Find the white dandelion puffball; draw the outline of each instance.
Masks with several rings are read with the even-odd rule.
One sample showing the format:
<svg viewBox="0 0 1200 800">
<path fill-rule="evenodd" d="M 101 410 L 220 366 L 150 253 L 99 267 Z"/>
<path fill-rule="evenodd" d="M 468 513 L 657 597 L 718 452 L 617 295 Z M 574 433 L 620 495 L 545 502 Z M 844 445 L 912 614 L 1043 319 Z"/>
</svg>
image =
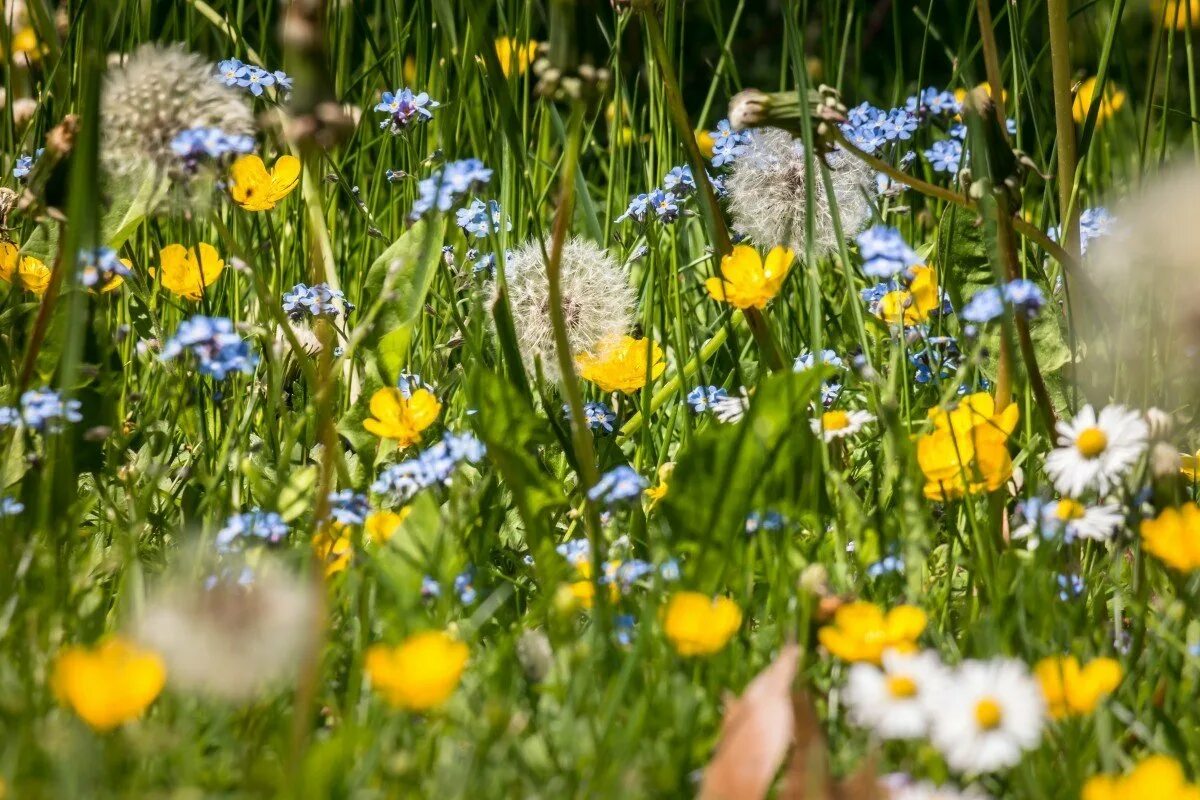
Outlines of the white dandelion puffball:
<svg viewBox="0 0 1200 800">
<path fill-rule="evenodd" d="M 187 51 L 182 47 L 145 44 L 129 56 L 122 66 L 109 71 L 102 92 L 103 138 L 100 158 L 109 173 L 126 173 L 142 167 L 148 162 L 173 174 L 179 169 L 180 160 L 170 147 L 177 133 L 190 128 L 216 128 L 229 135 L 245 135 L 254 133 L 254 116 L 243 95 L 219 82 L 214 76 L 212 64 L 199 55 Z"/>
<path fill-rule="evenodd" d="M 761 128 L 751 132 L 751 142 L 744 153 L 738 157 L 726 182 L 729 209 L 734 227 L 762 249 L 785 244 L 800 256 L 805 253 L 807 222 L 807 185 L 810 180 L 803 143 L 781 129 Z M 823 157 L 828 165 L 843 236 L 851 237 L 863 229 L 872 215 L 868 197 L 874 193 L 874 172 L 869 166 L 845 152 L 834 150 Z M 813 225 L 810 231 L 814 255 L 819 257 L 836 252 L 840 245 L 835 231 L 830 201 L 818 165 L 814 158 L 813 191 Z"/>
<path fill-rule="evenodd" d="M 593 350 L 601 341 L 627 333 L 635 323 L 636 293 L 630 284 L 628 275 L 611 255 L 592 242 L 576 237 L 564 243 L 560 264 L 562 304 L 569 343 L 574 356 Z M 532 374 L 538 361 L 547 380 L 557 381 L 561 378 L 551 321 L 546 263 L 541 244 L 534 239 L 506 255 L 504 263 L 516 339 L 526 369 Z M 491 303 L 496 302 L 497 290 L 494 282 L 491 288 Z"/>
<path fill-rule="evenodd" d="M 1095 400 L 1113 399 L 1141 405 L 1157 404 L 1169 407 L 1179 400 L 1189 401 L 1200 389 L 1200 225 L 1200 168 L 1169 167 L 1139 195 L 1112 206 L 1110 232 L 1092 242 L 1081 270 L 1091 286 L 1081 286 L 1068 270 L 1066 277 L 1071 290 L 1071 305 L 1078 315 L 1082 354 L 1080 375 L 1089 387 L 1088 396 Z"/>
</svg>

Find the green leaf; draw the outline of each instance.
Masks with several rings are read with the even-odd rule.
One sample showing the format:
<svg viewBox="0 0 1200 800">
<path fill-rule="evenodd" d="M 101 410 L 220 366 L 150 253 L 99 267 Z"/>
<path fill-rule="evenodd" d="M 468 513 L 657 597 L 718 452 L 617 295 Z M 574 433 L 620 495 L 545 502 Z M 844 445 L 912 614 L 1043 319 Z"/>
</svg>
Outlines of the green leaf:
<svg viewBox="0 0 1200 800">
<path fill-rule="evenodd" d="M 389 383 L 394 382 L 407 357 L 412 328 L 420 313 L 435 275 L 444 235 L 445 221 L 432 222 L 423 219 L 417 222 L 388 247 L 369 267 L 363 288 L 364 298 L 377 299 L 382 304 L 375 319 L 372 332 L 364 344 L 379 355 L 385 380 Z"/>
<path fill-rule="evenodd" d="M 760 384 L 743 419 L 734 425 L 715 424 L 701 431 L 682 453 L 669 480 L 669 490 L 662 502 L 662 511 L 675 537 L 693 542 L 726 541 L 743 531 L 747 514 L 753 509 L 759 492 L 774 488 L 782 490 L 777 496 L 801 497 L 820 482 L 811 479 L 816 442 L 809 427 L 809 405 L 816 393 L 826 370 L 817 369 L 773 375 Z M 789 475 L 809 478 L 791 487 L 778 486 Z"/>
</svg>

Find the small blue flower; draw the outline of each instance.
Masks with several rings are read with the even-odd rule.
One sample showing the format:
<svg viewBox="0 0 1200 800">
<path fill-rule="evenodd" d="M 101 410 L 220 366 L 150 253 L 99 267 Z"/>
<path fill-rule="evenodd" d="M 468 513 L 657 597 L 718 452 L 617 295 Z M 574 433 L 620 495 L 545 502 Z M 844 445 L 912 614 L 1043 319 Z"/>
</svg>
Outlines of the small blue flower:
<svg viewBox="0 0 1200 800">
<path fill-rule="evenodd" d="M 726 118 L 718 123 L 716 131 L 710 133 L 714 140 L 712 163 L 714 167 L 719 167 L 733 162 L 736 158 L 745 153 L 750 142 L 750 133 L 743 131 L 734 131 Z"/>
<path fill-rule="evenodd" d="M 801 372 L 811 368 L 815 365 L 816 357 L 811 351 L 807 350 L 794 360 L 793 370 L 796 372 Z M 833 350 L 829 349 L 823 349 L 820 355 L 822 364 L 832 366 L 840 370 L 845 368 L 844 360 Z"/>
<path fill-rule="evenodd" d="M 455 577 L 453 586 L 454 592 L 458 595 L 460 602 L 464 605 L 469 605 L 475 602 L 477 595 L 476 591 L 473 586 L 473 578 L 474 570 L 472 566 L 468 565 L 465 570 Z"/>
<path fill-rule="evenodd" d="M 602 476 L 597 484 L 589 489 L 587 497 L 594 502 L 601 502 L 610 507 L 620 503 L 634 500 L 640 497 L 647 486 L 645 479 L 629 466 L 621 465 L 610 470 Z"/>
<path fill-rule="evenodd" d="M 293 79 L 281 70 L 277 70 L 272 73 L 276 85 L 285 93 L 290 93 L 293 88 Z"/>
<path fill-rule="evenodd" d="M 101 247 L 93 250 L 81 250 L 78 255 L 80 283 L 87 288 L 101 288 L 106 286 L 118 276 L 122 278 L 129 277 L 130 271 L 120 259 L 118 255 L 113 249 L 106 247 Z"/>
<path fill-rule="evenodd" d="M 238 76 L 237 85 L 247 89 L 256 97 L 261 96 L 266 87 L 274 85 L 275 79 L 273 74 L 257 66 L 246 65 Z"/>
<path fill-rule="evenodd" d="M 0 407 L 0 430 L 17 427 L 21 424 L 22 420 L 20 411 L 14 407 Z"/>
<path fill-rule="evenodd" d="M 959 171 L 963 152 L 963 144 L 956 139 L 945 139 L 934 142 L 931 148 L 923 153 L 934 171 L 955 174 Z"/>
<path fill-rule="evenodd" d="M 745 531 L 747 535 L 752 535 L 760 531 L 775 532 L 782 530 L 785 525 L 785 518 L 779 512 L 773 511 L 762 512 L 752 511 L 748 515 L 745 521 Z"/>
<path fill-rule="evenodd" d="M 369 500 L 366 495 L 347 489 L 329 494 L 330 514 L 335 521 L 344 525 L 362 525 L 371 511 Z"/>
<path fill-rule="evenodd" d="M 43 387 L 42 389 L 25 391 L 20 397 L 21 417 L 23 424 L 33 430 L 55 433 L 61 431 L 65 423 L 75 423 L 82 420 L 81 401 L 72 399 L 64 401 L 56 391 Z"/>
<path fill-rule="evenodd" d="M 1080 216 L 1080 232 L 1081 254 L 1086 255 L 1089 243 L 1093 240 L 1109 233 L 1115 221 L 1108 210 L 1102 207 L 1085 209 Z M 1060 230 L 1057 226 L 1048 230 L 1048 237 L 1054 242 L 1059 242 Z"/>
<path fill-rule="evenodd" d="M 886 118 L 877 123 L 884 138 L 889 141 L 910 139 L 918 127 L 918 119 L 903 108 L 891 109 Z"/>
<path fill-rule="evenodd" d="M 1007 284 L 1003 290 L 1004 299 L 1015 308 L 1031 318 L 1037 314 L 1046 302 L 1045 296 L 1037 284 L 1027 279 L 1014 279 Z"/>
<path fill-rule="evenodd" d="M 678 562 L 674 559 L 669 559 L 660 566 L 659 571 L 660 576 L 664 581 L 671 582 L 677 581 L 682 576 Z"/>
<path fill-rule="evenodd" d="M 659 221 L 668 224 L 673 222 L 678 218 L 680 211 L 678 203 L 678 199 L 674 193 L 656 188 L 649 193 L 647 200 L 649 205 L 654 211 Z"/>
<path fill-rule="evenodd" d="M 584 406 L 584 418 L 591 430 L 612 433 L 614 429 L 613 424 L 616 420 L 616 415 L 608 406 L 601 402 L 586 402 Z M 569 422 L 570 419 L 570 408 L 568 404 L 563 404 L 563 414 Z"/>
<path fill-rule="evenodd" d="M 420 594 L 423 600 L 431 600 L 440 596 L 441 592 L 441 587 L 438 581 L 426 574 L 422 579 L 420 590 Z"/>
<path fill-rule="evenodd" d="M 483 188 L 491 179 L 494 172 L 477 159 L 471 158 L 448 163 L 440 170 L 434 172 L 427 178 L 418 183 L 418 198 L 409 217 L 415 220 L 431 211 L 447 212 L 468 193 Z"/>
<path fill-rule="evenodd" d="M 386 113 L 390 116 L 379 125 L 394 134 L 399 134 L 413 122 L 423 122 L 433 118 L 432 110 L 439 107 L 440 103 L 431 99 L 425 91 L 415 95 L 410 88 L 405 87 L 393 93 L 385 91 L 382 95 L 381 102 L 374 107 L 374 111 Z"/>
<path fill-rule="evenodd" d="M 274 545 L 284 541 L 289 533 L 289 528 L 278 513 L 256 509 L 251 511 L 234 515 L 229 518 L 223 528 L 218 532 L 215 543 L 219 552 L 230 552 L 236 544 L 256 541 Z"/>
<path fill-rule="evenodd" d="M 347 312 L 354 310 L 354 305 L 346 301 L 342 291 L 333 289 L 325 282 L 310 287 L 301 282 L 284 294 L 282 299 L 283 311 L 293 319 L 327 317 L 335 320 L 342 312 L 343 307 Z"/>
<path fill-rule="evenodd" d="M 1060 590 L 1058 596 L 1061 601 L 1068 601 L 1083 594 L 1085 590 L 1085 584 L 1082 576 L 1071 574 L 1058 574 L 1055 578 Z"/>
<path fill-rule="evenodd" d="M 855 238 L 864 261 L 863 270 L 869 276 L 880 278 L 893 278 L 913 266 L 919 265 L 921 261 L 919 257 L 906 242 L 898 230 L 887 226 L 875 225 L 860 234 Z"/>
<path fill-rule="evenodd" d="M 691 407 L 694 413 L 699 414 L 711 409 L 714 404 L 720 400 L 728 397 L 728 393 L 723 387 L 711 386 L 698 386 L 691 390 L 687 396 L 686 401 Z"/>
<path fill-rule="evenodd" d="M 226 318 L 196 315 L 180 323 L 174 336 L 167 340 L 160 356 L 161 361 L 170 361 L 185 352 L 191 352 L 198 360 L 201 373 L 223 381 L 230 372 L 253 373 L 259 361 L 259 356 L 250 349 L 250 344 L 242 339 L 234 330 L 233 322 Z"/>
<path fill-rule="evenodd" d="M 255 145 L 253 137 L 241 134 L 231 136 L 218 128 L 208 127 L 184 129 L 174 136 L 170 144 L 172 151 L 180 158 L 188 172 L 195 172 L 201 162 L 208 160 L 217 161 L 227 156 L 253 152 Z"/>
<path fill-rule="evenodd" d="M 663 189 L 674 194 L 679 197 L 685 197 L 697 189 L 690 165 L 675 166 L 664 176 L 662 184 Z"/>
<path fill-rule="evenodd" d="M 616 219 L 618 223 L 628 219 L 632 219 L 639 223 L 644 223 L 647 215 L 650 209 L 650 199 L 648 194 L 643 193 L 636 196 L 630 200 L 625 212 Z"/>
<path fill-rule="evenodd" d="M 476 199 L 467 207 L 456 211 L 456 222 L 466 232 L 473 235 L 477 238 L 484 238 L 492 234 L 498 234 L 503 226 L 504 230 L 512 231 L 511 220 L 504 218 L 497 200 L 490 200 L 486 202 Z"/>
<path fill-rule="evenodd" d="M 619 614 L 614 617 L 614 637 L 619 646 L 623 647 L 627 647 L 631 646 L 636 627 L 636 621 L 633 615 L 627 614 Z"/>
<path fill-rule="evenodd" d="M 419 490 L 438 485 L 448 485 L 456 469 L 464 463 L 474 464 L 482 460 L 486 452 L 484 445 L 472 434 L 447 432 L 441 441 L 423 451 L 417 456 L 384 469 L 371 487 L 371 492 L 387 496 L 397 504 L 407 503 Z"/>
<path fill-rule="evenodd" d="M 44 148 L 38 148 L 33 156 L 27 154 L 23 154 L 17 158 L 12 171 L 13 177 L 22 180 L 31 172 L 35 163 L 44 152 Z"/>
<path fill-rule="evenodd" d="M 962 309 L 959 315 L 964 320 L 977 324 L 984 324 L 1001 316 L 1004 310 L 1003 295 L 997 287 L 987 287 L 976 292 Z"/>
<path fill-rule="evenodd" d="M 903 572 L 905 568 L 905 562 L 897 556 L 893 555 L 888 555 L 868 567 L 867 573 L 869 577 L 876 579 L 886 574 Z"/>
<path fill-rule="evenodd" d="M 4 497 L 0 499 L 0 517 L 6 517 L 15 516 L 21 514 L 25 509 L 24 505 L 15 498 L 11 497 Z"/>
<path fill-rule="evenodd" d="M 232 87 L 237 85 L 240 78 L 248 73 L 248 69 L 245 64 L 236 58 L 230 58 L 218 62 L 216 79 L 227 86 Z"/>
</svg>

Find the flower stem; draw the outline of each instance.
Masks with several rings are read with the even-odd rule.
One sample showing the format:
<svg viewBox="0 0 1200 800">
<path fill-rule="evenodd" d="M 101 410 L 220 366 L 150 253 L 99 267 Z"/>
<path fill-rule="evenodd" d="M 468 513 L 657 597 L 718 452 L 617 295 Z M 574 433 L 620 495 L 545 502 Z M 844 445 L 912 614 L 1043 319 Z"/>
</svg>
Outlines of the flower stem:
<svg viewBox="0 0 1200 800">
<path fill-rule="evenodd" d="M 1077 161 L 1076 138 L 1072 109 L 1069 29 L 1067 0 L 1047 0 L 1052 72 L 1052 86 L 1056 126 L 1057 176 L 1061 237 L 1064 248 L 1072 255 L 1080 253 L 1079 215 L 1073 207 L 1072 198 Z"/>
</svg>

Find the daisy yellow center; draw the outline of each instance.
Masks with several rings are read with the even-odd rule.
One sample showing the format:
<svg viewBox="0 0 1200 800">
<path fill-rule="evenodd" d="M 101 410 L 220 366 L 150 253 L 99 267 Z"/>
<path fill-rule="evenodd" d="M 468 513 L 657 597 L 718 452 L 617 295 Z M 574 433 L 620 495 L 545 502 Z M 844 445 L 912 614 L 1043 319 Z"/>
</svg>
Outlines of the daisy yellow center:
<svg viewBox="0 0 1200 800">
<path fill-rule="evenodd" d="M 887 688 L 890 695 L 895 698 L 906 699 L 917 696 L 918 687 L 911 677 L 901 675 L 889 676 L 887 680 Z"/>
<path fill-rule="evenodd" d="M 850 424 L 850 419 L 848 413 L 844 411 L 837 410 L 826 412 L 822 416 L 822 425 L 823 429 L 829 431 L 846 429 Z"/>
<path fill-rule="evenodd" d="M 1003 716 L 1002 708 L 995 700 L 989 697 L 985 697 L 976 703 L 974 711 L 975 719 L 980 728 L 986 730 L 992 730 L 1000 726 Z"/>
<path fill-rule="evenodd" d="M 1079 519 L 1083 517 L 1085 513 L 1084 507 L 1079 503 L 1068 498 L 1064 498 L 1058 501 L 1055 511 L 1056 516 L 1060 520 L 1066 521 Z"/>
<path fill-rule="evenodd" d="M 1108 438 L 1104 431 L 1097 427 L 1089 427 L 1081 432 L 1078 436 L 1075 443 L 1078 450 L 1085 458 L 1093 459 L 1102 454 L 1108 446 Z"/>
</svg>

